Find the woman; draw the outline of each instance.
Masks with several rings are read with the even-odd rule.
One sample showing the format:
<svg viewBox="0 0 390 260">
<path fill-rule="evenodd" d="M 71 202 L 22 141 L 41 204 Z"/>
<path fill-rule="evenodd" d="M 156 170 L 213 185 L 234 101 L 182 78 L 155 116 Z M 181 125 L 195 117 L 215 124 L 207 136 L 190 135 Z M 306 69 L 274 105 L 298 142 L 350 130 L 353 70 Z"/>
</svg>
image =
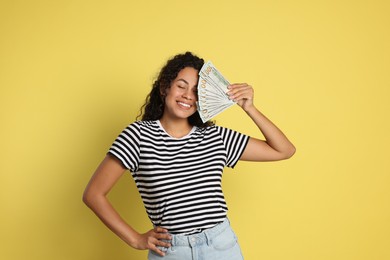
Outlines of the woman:
<svg viewBox="0 0 390 260">
<path fill-rule="evenodd" d="M 243 259 L 236 237 L 230 226 L 227 216 L 227 208 L 221 188 L 222 171 L 225 166 L 234 167 L 238 160 L 253 161 L 272 161 L 286 159 L 295 154 L 295 147 L 278 128 L 257 109 L 253 103 L 254 89 L 246 83 L 233 84 L 228 87 L 228 95 L 242 108 L 258 127 L 266 140 L 261 140 L 215 125 L 211 122 L 202 123 L 196 108 L 198 75 L 204 61 L 191 53 L 187 52 L 175 56 L 163 67 L 146 100 L 142 120 L 130 124 L 118 137 L 110 148 L 108 153 L 92 177 L 84 193 L 83 200 L 112 231 L 133 248 L 149 250 L 149 259 L 158 259 L 164 256 L 165 259 Z M 143 200 L 148 215 L 154 228 L 143 234 L 139 233 L 123 220 L 107 199 L 107 195 L 116 182 L 126 170 L 130 170 Z"/>
</svg>

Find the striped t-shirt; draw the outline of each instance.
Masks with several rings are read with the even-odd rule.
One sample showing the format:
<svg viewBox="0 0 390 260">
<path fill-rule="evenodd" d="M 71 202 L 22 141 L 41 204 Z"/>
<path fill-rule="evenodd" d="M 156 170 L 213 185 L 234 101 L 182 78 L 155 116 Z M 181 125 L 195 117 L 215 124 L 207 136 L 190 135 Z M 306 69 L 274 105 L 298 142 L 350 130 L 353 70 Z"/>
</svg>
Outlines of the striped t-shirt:
<svg viewBox="0 0 390 260">
<path fill-rule="evenodd" d="M 200 127 L 194 127 L 189 134 L 181 138 L 174 138 L 167 134 L 158 120 L 156 121 L 138 121 L 127 126 L 114 142 L 108 152 L 119 159 L 126 168 L 130 170 L 134 179 L 151 222 L 156 226 L 165 227 L 171 234 L 191 234 L 210 228 L 221 222 L 226 218 L 227 208 L 221 186 L 221 179 L 224 166 L 233 167 L 238 161 L 247 144 L 249 137 L 235 131 L 218 126 Z"/>
</svg>

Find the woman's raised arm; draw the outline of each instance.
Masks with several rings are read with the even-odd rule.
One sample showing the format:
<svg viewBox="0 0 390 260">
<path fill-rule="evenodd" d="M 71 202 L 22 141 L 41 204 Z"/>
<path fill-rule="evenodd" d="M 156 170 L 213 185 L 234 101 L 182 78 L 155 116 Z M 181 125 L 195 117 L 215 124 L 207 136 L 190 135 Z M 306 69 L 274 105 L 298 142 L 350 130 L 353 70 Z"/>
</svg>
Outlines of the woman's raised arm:
<svg viewBox="0 0 390 260">
<path fill-rule="evenodd" d="M 240 107 L 244 110 L 257 126 L 265 138 L 265 140 L 261 140 L 256 138 L 250 138 L 246 148 L 241 156 L 240 160 L 253 161 L 273 161 L 287 159 L 291 157 L 295 152 L 296 150 L 294 146 L 279 128 L 274 124 L 254 106 L 253 101 L 254 92 L 252 87 L 246 83 L 230 84 L 228 93 L 231 99 L 235 100 Z"/>
</svg>

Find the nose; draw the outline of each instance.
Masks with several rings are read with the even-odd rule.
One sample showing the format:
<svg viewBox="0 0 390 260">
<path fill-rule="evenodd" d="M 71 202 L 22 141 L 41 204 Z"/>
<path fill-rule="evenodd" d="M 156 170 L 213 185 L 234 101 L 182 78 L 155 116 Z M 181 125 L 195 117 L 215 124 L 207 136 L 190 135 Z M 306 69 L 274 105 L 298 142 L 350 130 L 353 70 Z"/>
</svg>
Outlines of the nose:
<svg viewBox="0 0 390 260">
<path fill-rule="evenodd" d="M 192 90 L 188 90 L 184 92 L 182 96 L 184 96 L 182 97 L 188 100 L 192 100 L 195 99 L 195 94 Z"/>
</svg>

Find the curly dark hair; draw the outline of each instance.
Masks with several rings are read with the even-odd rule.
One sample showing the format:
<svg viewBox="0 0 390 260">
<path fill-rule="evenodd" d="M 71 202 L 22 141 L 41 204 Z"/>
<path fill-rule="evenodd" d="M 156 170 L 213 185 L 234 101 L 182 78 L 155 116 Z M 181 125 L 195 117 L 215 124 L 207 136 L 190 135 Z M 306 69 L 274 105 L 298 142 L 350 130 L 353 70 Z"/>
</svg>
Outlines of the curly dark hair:
<svg viewBox="0 0 390 260">
<path fill-rule="evenodd" d="M 179 54 L 170 59 L 161 70 L 157 78 L 153 84 L 151 92 L 147 95 L 144 105 L 143 104 L 140 110 L 140 113 L 137 117 L 137 119 L 145 120 L 158 120 L 163 116 L 165 104 L 165 95 L 161 93 L 166 93 L 166 90 L 170 88 L 172 82 L 177 76 L 179 72 L 183 69 L 187 67 L 191 67 L 199 71 L 204 64 L 204 60 L 196 56 L 190 52 L 186 52 L 183 54 Z M 188 118 L 189 123 L 193 126 L 204 127 L 209 126 L 214 124 L 214 122 L 210 121 L 203 123 L 197 110 L 195 113 Z"/>
</svg>

